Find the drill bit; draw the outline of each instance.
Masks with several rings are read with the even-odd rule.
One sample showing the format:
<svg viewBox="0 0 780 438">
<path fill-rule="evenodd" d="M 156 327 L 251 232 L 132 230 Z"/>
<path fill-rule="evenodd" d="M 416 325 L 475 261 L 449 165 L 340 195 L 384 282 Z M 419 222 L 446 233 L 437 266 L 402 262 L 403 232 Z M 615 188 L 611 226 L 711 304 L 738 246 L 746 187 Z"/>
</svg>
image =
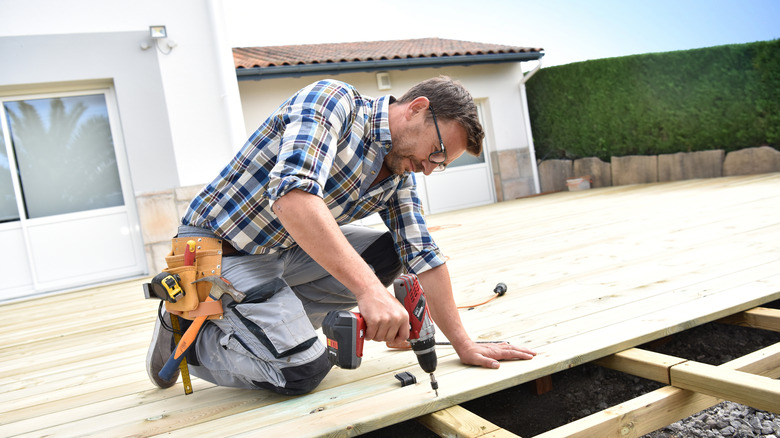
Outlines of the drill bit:
<svg viewBox="0 0 780 438">
<path fill-rule="evenodd" d="M 435 392 L 436 397 L 438 397 L 438 383 L 436 380 L 433 372 L 430 373 L 431 382 L 431 386 L 432 388 Z"/>
</svg>

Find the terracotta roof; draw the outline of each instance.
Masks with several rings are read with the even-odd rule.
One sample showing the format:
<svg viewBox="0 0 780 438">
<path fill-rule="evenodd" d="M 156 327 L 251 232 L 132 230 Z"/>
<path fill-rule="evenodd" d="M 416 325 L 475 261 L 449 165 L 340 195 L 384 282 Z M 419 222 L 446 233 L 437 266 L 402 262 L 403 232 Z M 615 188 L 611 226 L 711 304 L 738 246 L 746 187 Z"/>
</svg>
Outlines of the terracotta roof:
<svg viewBox="0 0 780 438">
<path fill-rule="evenodd" d="M 351 63 L 369 61 L 397 60 L 419 58 L 463 57 L 472 56 L 510 54 L 538 54 L 537 58 L 543 56 L 543 49 L 435 38 L 344 43 L 233 48 L 233 55 L 236 69 L 256 69 L 260 68 L 298 65 Z"/>
</svg>

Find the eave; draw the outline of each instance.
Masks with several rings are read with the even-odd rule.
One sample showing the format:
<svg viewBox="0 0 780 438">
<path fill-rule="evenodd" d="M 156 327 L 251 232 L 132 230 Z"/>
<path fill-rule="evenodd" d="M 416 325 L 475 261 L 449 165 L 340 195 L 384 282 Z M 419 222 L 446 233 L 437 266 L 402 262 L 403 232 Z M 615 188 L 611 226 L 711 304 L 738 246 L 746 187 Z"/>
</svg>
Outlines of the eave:
<svg viewBox="0 0 780 438">
<path fill-rule="evenodd" d="M 297 77 L 314 75 L 380 71 L 389 70 L 403 70 L 421 68 L 439 68 L 449 66 L 469 66 L 473 65 L 521 62 L 537 60 L 544 56 L 544 52 L 522 52 L 518 53 L 505 53 L 428 57 L 356 61 L 348 62 L 333 62 L 246 68 L 237 68 L 236 73 L 239 81 L 268 79 L 272 78 Z"/>
</svg>

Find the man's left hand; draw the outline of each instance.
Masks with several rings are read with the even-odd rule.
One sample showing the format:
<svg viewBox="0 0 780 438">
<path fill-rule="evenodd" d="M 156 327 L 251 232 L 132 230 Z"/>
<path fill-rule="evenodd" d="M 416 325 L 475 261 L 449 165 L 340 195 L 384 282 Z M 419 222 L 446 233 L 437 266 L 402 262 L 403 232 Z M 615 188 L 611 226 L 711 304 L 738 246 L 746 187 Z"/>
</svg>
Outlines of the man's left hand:
<svg viewBox="0 0 780 438">
<path fill-rule="evenodd" d="M 524 347 L 520 347 L 507 343 L 475 343 L 471 342 L 468 346 L 458 351 L 461 363 L 496 369 L 500 367 L 499 360 L 529 360 L 536 356 L 536 352 Z"/>
</svg>

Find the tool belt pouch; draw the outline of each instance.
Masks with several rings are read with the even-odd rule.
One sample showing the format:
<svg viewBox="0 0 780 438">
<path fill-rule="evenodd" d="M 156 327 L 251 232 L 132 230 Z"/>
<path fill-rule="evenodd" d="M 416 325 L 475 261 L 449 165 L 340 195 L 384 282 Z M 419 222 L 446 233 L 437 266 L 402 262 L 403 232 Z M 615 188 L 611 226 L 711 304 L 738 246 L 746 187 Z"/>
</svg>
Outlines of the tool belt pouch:
<svg viewBox="0 0 780 438">
<path fill-rule="evenodd" d="M 185 295 L 174 303 L 166 301 L 165 306 L 168 312 L 192 321 L 199 316 L 208 315 L 209 319 L 222 317 L 222 311 L 221 300 L 205 302 L 209 295 L 211 284 L 206 281 L 193 284 L 193 282 L 207 276 L 220 276 L 222 260 L 222 239 L 203 237 L 173 238 L 171 252 L 166 258 L 167 268 L 163 271 L 173 274 L 177 274 L 180 279 L 180 285 Z M 196 241 L 196 253 L 194 266 L 184 266 L 184 253 L 189 240 Z"/>
</svg>

